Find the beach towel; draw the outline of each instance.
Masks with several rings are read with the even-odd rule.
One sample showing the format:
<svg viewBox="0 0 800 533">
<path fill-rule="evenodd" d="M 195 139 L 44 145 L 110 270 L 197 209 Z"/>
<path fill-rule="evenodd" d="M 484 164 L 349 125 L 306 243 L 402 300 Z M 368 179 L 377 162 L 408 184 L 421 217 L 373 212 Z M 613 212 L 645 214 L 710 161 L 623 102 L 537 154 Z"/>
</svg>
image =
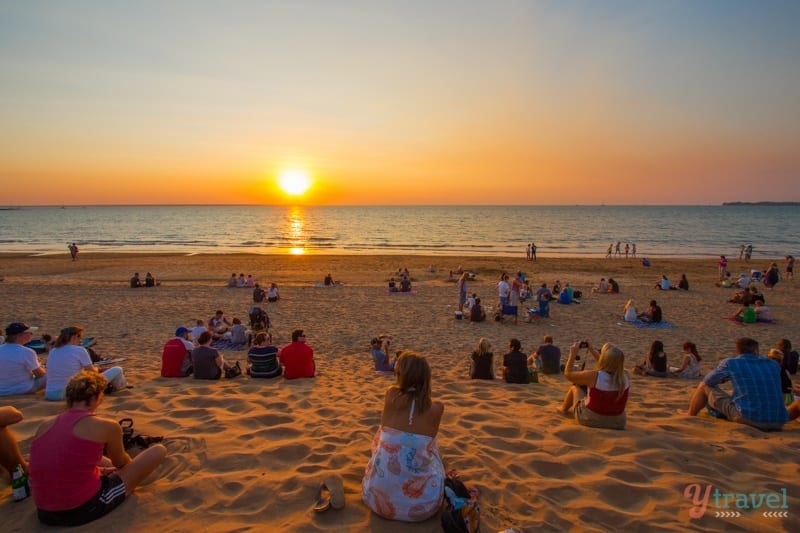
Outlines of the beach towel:
<svg viewBox="0 0 800 533">
<path fill-rule="evenodd" d="M 399 291 L 392 291 L 388 289 L 387 288 L 386 293 L 390 294 L 409 295 L 414 295 L 418 292 L 415 290 L 407 291 L 403 292 L 398 290 Z"/>
<path fill-rule="evenodd" d="M 664 321 L 652 323 L 648 322 L 644 322 L 637 319 L 636 321 L 630 322 L 624 322 L 638 328 L 661 329 L 667 329 L 674 328 L 677 326 L 672 323 Z"/>
<path fill-rule="evenodd" d="M 228 340 L 224 339 L 220 339 L 212 342 L 211 346 L 219 350 L 244 350 L 246 347 L 246 343 L 234 343 Z"/>
<path fill-rule="evenodd" d="M 746 323 L 741 320 L 734 317 L 723 317 L 724 319 L 734 323 L 742 326 L 753 325 L 765 325 L 763 326 L 772 325 L 776 325 L 777 321 L 773 319 L 769 321 L 758 320 L 753 323 Z"/>
</svg>

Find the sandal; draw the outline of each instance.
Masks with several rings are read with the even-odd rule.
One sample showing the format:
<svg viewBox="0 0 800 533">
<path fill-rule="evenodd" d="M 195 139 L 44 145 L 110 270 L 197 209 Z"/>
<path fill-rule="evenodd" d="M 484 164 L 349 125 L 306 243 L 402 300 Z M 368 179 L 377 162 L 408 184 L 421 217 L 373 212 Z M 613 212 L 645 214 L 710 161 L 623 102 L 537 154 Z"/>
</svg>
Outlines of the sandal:
<svg viewBox="0 0 800 533">
<path fill-rule="evenodd" d="M 322 483 L 318 489 L 317 498 L 316 502 L 313 508 L 314 512 L 321 512 L 325 511 L 331 507 L 331 494 L 328 488 L 325 483 Z"/>
<path fill-rule="evenodd" d="M 325 478 L 323 485 L 328 488 L 330 495 L 330 504 L 333 509 L 342 509 L 345 505 L 345 499 L 344 495 L 343 482 L 341 477 L 337 475 L 330 475 Z"/>
</svg>

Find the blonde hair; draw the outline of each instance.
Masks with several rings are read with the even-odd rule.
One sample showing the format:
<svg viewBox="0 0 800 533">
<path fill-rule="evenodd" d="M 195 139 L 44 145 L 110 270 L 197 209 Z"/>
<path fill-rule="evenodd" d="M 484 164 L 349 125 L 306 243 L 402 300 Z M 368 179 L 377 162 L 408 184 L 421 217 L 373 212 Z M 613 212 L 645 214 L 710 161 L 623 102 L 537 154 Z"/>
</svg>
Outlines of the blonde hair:
<svg viewBox="0 0 800 533">
<path fill-rule="evenodd" d="M 480 355 L 484 355 L 490 353 L 491 345 L 487 338 L 481 338 L 478 343 L 477 352 Z"/>
<path fill-rule="evenodd" d="M 87 407 L 92 399 L 100 396 L 105 390 L 108 385 L 106 378 L 100 373 L 92 370 L 83 370 L 71 378 L 66 387 L 65 395 L 68 407 L 72 407 L 76 404 L 84 403 Z"/>
<path fill-rule="evenodd" d="M 431 393 L 431 370 L 426 358 L 415 352 L 408 350 L 404 350 L 400 354 L 395 365 L 396 385 L 399 390 L 399 397 L 405 397 L 406 401 L 415 400 L 415 409 L 418 414 L 422 414 L 432 406 Z"/>
<path fill-rule="evenodd" d="M 612 375 L 613 382 L 617 385 L 618 391 L 617 399 L 620 399 L 624 393 L 626 381 L 626 374 L 624 368 L 624 354 L 622 350 L 610 343 L 603 344 L 598 362 L 598 369 L 606 372 Z"/>
<path fill-rule="evenodd" d="M 778 349 L 774 348 L 770 349 L 767 355 L 768 358 L 776 361 L 781 364 L 784 355 L 782 351 Z"/>
<path fill-rule="evenodd" d="M 634 301 L 631 297 L 626 303 L 624 307 L 624 311 L 626 311 L 631 307 L 634 305 Z"/>
</svg>

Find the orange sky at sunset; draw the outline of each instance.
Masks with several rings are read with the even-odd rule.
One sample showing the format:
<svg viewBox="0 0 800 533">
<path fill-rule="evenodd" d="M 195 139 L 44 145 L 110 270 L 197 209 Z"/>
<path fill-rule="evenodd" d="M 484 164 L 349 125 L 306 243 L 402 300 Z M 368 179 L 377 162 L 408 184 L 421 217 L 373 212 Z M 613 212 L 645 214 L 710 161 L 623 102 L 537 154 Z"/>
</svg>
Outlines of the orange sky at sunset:
<svg viewBox="0 0 800 533">
<path fill-rule="evenodd" d="M 0 205 L 137 204 L 307 204 L 311 205 L 458 204 L 713 204 L 725 201 L 800 200 L 798 140 L 800 136 L 800 72 L 795 65 L 800 43 L 792 21 L 800 20 L 799 3 L 689 2 L 437 2 L 241 2 L 227 7 L 205 2 L 114 4 L 86 1 L 67 4 L 4 3 L 0 8 L 0 181 L 23 186 L 5 188 Z M 276 179 L 286 167 L 307 171 L 314 184 L 303 196 L 292 197 L 279 190 Z"/>
</svg>

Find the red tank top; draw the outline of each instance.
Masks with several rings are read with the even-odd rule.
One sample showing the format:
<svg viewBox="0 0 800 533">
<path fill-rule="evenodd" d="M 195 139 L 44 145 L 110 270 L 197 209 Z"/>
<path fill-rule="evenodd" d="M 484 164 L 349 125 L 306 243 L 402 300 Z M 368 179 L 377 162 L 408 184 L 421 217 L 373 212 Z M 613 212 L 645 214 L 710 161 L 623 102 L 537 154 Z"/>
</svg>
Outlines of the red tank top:
<svg viewBox="0 0 800 533">
<path fill-rule="evenodd" d="M 84 410 L 68 410 L 57 417 L 55 422 L 48 430 L 32 441 L 30 448 L 30 483 L 34 501 L 38 509 L 50 511 L 61 511 L 76 508 L 91 499 L 101 487 L 98 465 L 102 457 L 104 444 L 77 437 L 73 433 L 73 427 L 80 420 L 95 413 Z"/>
<path fill-rule="evenodd" d="M 626 375 L 624 392 L 620 397 L 618 387 L 613 381 L 612 376 L 608 373 L 601 370 L 598 373 L 595 385 L 589 388 L 585 406 L 596 414 L 613 416 L 622 414 L 624 412 L 628 397 L 629 387 L 629 381 Z"/>
</svg>

